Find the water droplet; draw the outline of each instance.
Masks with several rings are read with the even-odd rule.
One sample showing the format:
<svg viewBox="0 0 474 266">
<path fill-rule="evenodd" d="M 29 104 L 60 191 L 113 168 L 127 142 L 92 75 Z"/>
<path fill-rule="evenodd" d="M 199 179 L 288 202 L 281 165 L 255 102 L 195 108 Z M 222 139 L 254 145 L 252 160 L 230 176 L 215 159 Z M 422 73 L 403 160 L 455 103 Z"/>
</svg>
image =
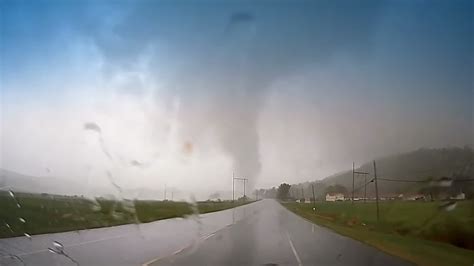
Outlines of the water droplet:
<svg viewBox="0 0 474 266">
<path fill-rule="evenodd" d="M 85 122 L 83 128 L 84 126 L 84 130 L 89 130 L 94 131 L 98 133 L 101 133 L 101 129 L 96 123 L 92 122 Z"/>
<path fill-rule="evenodd" d="M 14 232 L 9 224 L 5 222 L 6 223 L 4 223 L 7 228 L 13 233 L 14 233 Z"/>
<path fill-rule="evenodd" d="M 25 263 L 19 256 L 11 254 L 9 254 L 4 257 L 7 257 L 20 261 L 22 265 L 26 265 Z M 0 255 L 4 256 L 3 255 L 3 254 L 0 253 Z"/>
<path fill-rule="evenodd" d="M 20 217 L 19 216 L 19 221 L 23 223 L 26 223 L 26 220 L 24 218 Z"/>
<path fill-rule="evenodd" d="M 453 179 L 448 177 L 443 177 L 438 180 L 431 181 L 430 185 L 432 186 L 445 187 L 450 187 L 452 185 Z"/>
<path fill-rule="evenodd" d="M 67 258 L 72 262 L 77 265 L 79 265 L 80 264 L 76 261 L 66 253 L 64 251 L 64 245 L 57 241 L 53 241 L 53 244 L 54 248 L 48 248 L 48 250 L 49 252 L 63 256 Z"/>
<path fill-rule="evenodd" d="M 145 165 L 137 160 L 132 160 L 131 162 L 130 160 L 130 165 L 133 166 L 138 167 L 142 167 Z"/>
<path fill-rule="evenodd" d="M 455 201 L 449 201 L 451 202 L 447 202 L 441 205 L 440 208 L 441 209 L 445 211 L 451 211 L 455 209 L 457 205 L 457 202 Z"/>
<path fill-rule="evenodd" d="M 456 203 L 451 205 L 450 205 L 445 208 L 446 211 L 451 211 L 455 209 L 456 207 Z"/>
<path fill-rule="evenodd" d="M 123 213 L 119 213 L 114 211 L 113 213 L 112 211 L 112 215 L 113 219 L 118 220 L 122 220 L 124 218 L 124 214 Z"/>
<path fill-rule="evenodd" d="M 8 191 L 10 196 L 15 202 L 17 207 L 20 208 L 21 208 L 21 206 L 17 200 L 16 201 L 15 194 L 13 193 L 14 192 L 10 190 Z"/>
<path fill-rule="evenodd" d="M 90 207 L 92 211 L 97 212 L 101 210 L 101 206 L 99 202 L 95 199 L 92 199 L 90 202 Z"/>
<path fill-rule="evenodd" d="M 59 253 L 55 250 L 51 248 L 48 248 L 48 251 L 55 254 L 57 254 Z"/>
<path fill-rule="evenodd" d="M 64 247 L 62 243 L 61 245 L 61 243 L 57 241 L 53 241 L 53 245 L 55 249 L 60 251 L 64 250 Z"/>
<path fill-rule="evenodd" d="M 136 210 L 135 211 L 135 206 L 134 201 L 130 200 L 128 200 L 124 199 L 121 203 L 124 210 L 127 212 L 134 214 Z"/>
</svg>

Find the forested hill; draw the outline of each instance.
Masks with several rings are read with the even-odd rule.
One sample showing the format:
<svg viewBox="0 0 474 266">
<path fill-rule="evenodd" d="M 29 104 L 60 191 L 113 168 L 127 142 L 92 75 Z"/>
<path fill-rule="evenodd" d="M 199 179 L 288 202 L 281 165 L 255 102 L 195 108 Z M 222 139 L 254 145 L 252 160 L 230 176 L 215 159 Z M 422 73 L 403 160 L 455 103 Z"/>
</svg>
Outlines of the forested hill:
<svg viewBox="0 0 474 266">
<path fill-rule="evenodd" d="M 423 148 L 411 152 L 398 154 L 376 159 L 377 175 L 381 179 L 387 179 L 403 181 L 410 181 L 436 179 L 444 177 L 456 178 L 474 178 L 474 150 L 470 147 L 459 148 L 449 148 L 431 149 Z M 292 185 L 292 191 L 298 195 L 298 190 L 304 189 L 305 193 L 311 193 L 310 185 L 314 183 L 318 196 L 323 195 L 329 186 L 340 185 L 344 186 L 349 194 L 352 188 L 352 171 L 350 170 L 330 176 L 318 181 Z M 380 192 L 385 195 L 391 195 L 401 193 L 415 193 L 421 190 L 428 183 L 402 182 L 396 182 L 379 180 L 378 184 Z M 361 197 L 363 190 L 364 180 L 370 181 L 373 177 L 373 162 L 368 162 L 359 167 L 356 166 L 356 171 L 369 173 L 366 179 L 361 175 L 355 175 L 355 188 L 362 188 L 355 192 Z M 456 189 L 460 190 L 464 187 L 466 191 L 474 192 L 474 182 L 468 182 L 464 183 L 456 183 Z M 367 195 L 373 194 L 373 182 L 367 185 Z"/>
</svg>

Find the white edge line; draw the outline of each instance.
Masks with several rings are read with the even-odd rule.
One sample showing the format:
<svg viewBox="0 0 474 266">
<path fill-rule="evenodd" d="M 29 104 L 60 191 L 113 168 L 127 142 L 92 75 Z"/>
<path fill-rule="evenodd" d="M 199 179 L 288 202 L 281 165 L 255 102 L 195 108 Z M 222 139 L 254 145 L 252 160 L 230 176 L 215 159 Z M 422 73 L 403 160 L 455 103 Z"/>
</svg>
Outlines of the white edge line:
<svg viewBox="0 0 474 266">
<path fill-rule="evenodd" d="M 159 257 L 157 258 L 156 258 L 142 264 L 142 266 L 148 266 L 153 263 L 159 260 L 161 258 Z"/>
<path fill-rule="evenodd" d="M 206 240 L 215 235 L 217 233 L 212 233 L 204 237 L 204 240 Z"/>
<path fill-rule="evenodd" d="M 286 234 L 290 245 L 293 253 L 297 261 L 299 266 L 302 266 L 302 263 L 296 250 L 291 239 L 288 231 L 287 230 Z"/>
<path fill-rule="evenodd" d="M 181 249 L 180 249 L 174 252 L 173 255 L 175 255 L 183 251 L 185 249 L 183 248 Z"/>
</svg>

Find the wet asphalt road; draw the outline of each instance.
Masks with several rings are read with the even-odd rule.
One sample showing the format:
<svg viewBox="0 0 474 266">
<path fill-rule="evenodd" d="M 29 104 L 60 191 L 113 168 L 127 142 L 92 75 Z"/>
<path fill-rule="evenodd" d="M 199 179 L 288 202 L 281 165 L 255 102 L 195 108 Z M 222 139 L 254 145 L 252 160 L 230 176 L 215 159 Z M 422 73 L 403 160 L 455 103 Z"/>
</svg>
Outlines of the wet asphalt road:
<svg viewBox="0 0 474 266">
<path fill-rule="evenodd" d="M 32 235 L 31 240 L 26 237 L 20 237 L 0 239 L 0 265 L 43 265 L 47 266 L 62 265 L 77 265 L 64 256 L 51 253 L 47 249 L 53 247 L 53 241 L 57 241 L 64 245 L 64 252 L 81 265 L 100 266 L 104 265 L 127 266 L 142 265 L 146 262 L 159 257 L 170 255 L 175 251 L 190 243 L 194 243 L 219 229 L 245 218 L 254 210 L 260 207 L 254 203 L 247 205 L 222 211 L 195 216 L 186 219 L 180 218 L 163 220 L 139 225 L 128 225 L 60 233 L 37 235 Z M 12 254 L 20 259 L 11 258 Z"/>
<path fill-rule="evenodd" d="M 153 265 L 386 265 L 411 265 L 400 259 L 391 256 L 359 242 L 339 235 L 326 229 L 313 224 L 287 210 L 275 201 L 267 200 L 257 203 L 260 207 L 253 210 L 252 214 L 236 223 L 211 235 L 196 245 L 183 249 L 176 254 L 157 261 Z"/>
<path fill-rule="evenodd" d="M 410 265 L 405 262 L 361 243 L 339 235 L 329 230 L 315 225 L 290 212 L 273 200 L 264 200 L 255 203 L 229 210 L 201 215 L 199 217 L 170 219 L 139 225 L 129 225 L 61 233 L 32 236 L 31 240 L 25 237 L 0 239 L 0 252 L 3 256 L 0 260 L 0 265 L 75 265 L 71 260 L 64 256 L 49 252 L 47 247 L 53 247 L 53 240 L 63 244 L 65 253 L 81 265 L 114 265 L 118 266 L 127 265 Z M 19 257 L 9 259 L 5 254 Z"/>
</svg>

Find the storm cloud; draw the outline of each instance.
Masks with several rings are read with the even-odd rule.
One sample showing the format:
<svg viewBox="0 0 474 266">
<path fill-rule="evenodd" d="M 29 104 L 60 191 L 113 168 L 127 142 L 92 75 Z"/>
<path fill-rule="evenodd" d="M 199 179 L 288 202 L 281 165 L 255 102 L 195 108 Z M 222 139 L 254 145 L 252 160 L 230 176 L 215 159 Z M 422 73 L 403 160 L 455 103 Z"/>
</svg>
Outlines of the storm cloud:
<svg viewBox="0 0 474 266">
<path fill-rule="evenodd" d="M 116 4 L 106 2 L 98 7 L 87 2 L 49 5 L 5 4 L 5 23 L 2 27 L 3 46 L 2 51 L 2 167 L 34 175 L 48 167 L 56 175 L 83 177 L 89 171 L 109 183 L 105 172 L 110 171 L 122 186 L 160 187 L 164 184 L 186 190 L 210 189 L 205 194 L 230 189 L 232 172 L 237 176 L 249 178 L 251 186 L 274 186 L 281 182 L 295 182 L 319 179 L 333 173 L 381 156 L 426 147 L 462 146 L 473 142 L 472 79 L 472 4 L 468 1 L 451 4 L 444 1 L 417 2 L 365 1 L 363 5 L 349 1 L 280 1 L 271 5 L 264 1 L 223 3 L 157 2 L 140 1 Z"/>
</svg>

